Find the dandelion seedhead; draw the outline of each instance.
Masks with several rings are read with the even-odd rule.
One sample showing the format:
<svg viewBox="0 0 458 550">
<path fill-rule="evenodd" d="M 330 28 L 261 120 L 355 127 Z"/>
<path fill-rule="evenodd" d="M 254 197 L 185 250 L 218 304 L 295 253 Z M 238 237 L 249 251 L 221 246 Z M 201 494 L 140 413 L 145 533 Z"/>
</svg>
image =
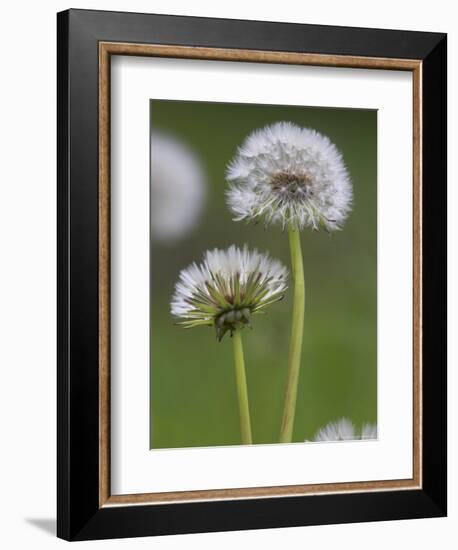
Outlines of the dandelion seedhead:
<svg viewBox="0 0 458 550">
<path fill-rule="evenodd" d="M 359 433 L 353 423 L 348 418 L 342 418 L 339 420 L 328 424 L 320 429 L 315 435 L 313 441 L 347 441 L 373 439 L 377 439 L 377 426 L 374 424 L 365 423 Z"/>
<path fill-rule="evenodd" d="M 233 245 L 226 250 L 215 249 L 204 254 L 203 262 L 198 265 L 194 263 L 181 271 L 171 303 L 171 314 L 183 320 L 178 323 L 187 328 L 198 326 L 215 326 L 217 338 L 220 341 L 228 330 L 232 336 L 234 330 L 243 328 L 250 324 L 252 316 L 261 312 L 270 305 L 283 298 L 287 285 L 287 269 L 277 260 L 273 259 L 267 254 L 260 253 L 256 250 L 249 251 L 246 245 L 241 249 Z"/>
<path fill-rule="evenodd" d="M 284 227 L 302 228 L 309 227 L 315 230 L 322 228 L 328 231 L 340 229 L 351 208 L 352 190 L 350 179 L 341 154 L 329 138 L 312 129 L 302 128 L 290 122 L 280 122 L 252 132 L 245 140 L 227 168 L 226 177 L 230 186 L 227 192 L 227 202 L 234 215 L 234 220 L 262 221 L 267 225 L 277 223 Z"/>
<path fill-rule="evenodd" d="M 205 201 L 206 189 L 206 184 L 204 172 L 198 157 L 183 143 L 172 137 L 158 132 L 153 132 L 151 136 L 151 173 L 150 177 L 151 193 L 151 239 L 162 242 L 173 242 L 187 235 L 198 222 Z"/>
</svg>

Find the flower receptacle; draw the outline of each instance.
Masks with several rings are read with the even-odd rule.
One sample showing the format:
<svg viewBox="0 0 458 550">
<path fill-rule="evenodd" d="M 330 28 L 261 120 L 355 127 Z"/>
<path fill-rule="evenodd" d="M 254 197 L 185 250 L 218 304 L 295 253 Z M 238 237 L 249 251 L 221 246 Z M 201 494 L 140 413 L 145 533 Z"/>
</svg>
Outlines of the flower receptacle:
<svg viewBox="0 0 458 550">
<path fill-rule="evenodd" d="M 215 321 L 216 334 L 218 341 L 221 341 L 225 334 L 229 331 L 231 335 L 235 330 L 244 328 L 246 326 L 250 326 L 251 314 L 249 307 L 238 309 L 231 309 L 222 313 Z"/>
</svg>

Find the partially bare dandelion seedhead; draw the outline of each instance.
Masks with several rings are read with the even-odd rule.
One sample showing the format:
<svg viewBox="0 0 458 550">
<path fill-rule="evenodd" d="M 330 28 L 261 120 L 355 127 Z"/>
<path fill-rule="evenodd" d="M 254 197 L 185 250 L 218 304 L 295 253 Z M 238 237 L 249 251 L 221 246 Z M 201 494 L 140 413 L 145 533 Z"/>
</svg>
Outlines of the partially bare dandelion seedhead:
<svg viewBox="0 0 458 550">
<path fill-rule="evenodd" d="M 203 262 L 199 265 L 195 263 L 181 271 L 171 303 L 171 313 L 182 320 L 178 323 L 187 328 L 198 326 L 214 326 L 218 340 L 222 339 L 225 334 L 250 325 L 252 316 L 261 312 L 270 305 L 281 299 L 287 289 L 287 270 L 279 261 L 255 250 L 249 251 L 246 246 L 241 249 L 233 245 L 226 250 L 215 249 L 204 254 Z"/>
<path fill-rule="evenodd" d="M 246 245 L 241 249 L 233 245 L 226 250 L 215 249 L 205 252 L 203 262 L 199 264 L 194 263 L 187 268 L 181 271 L 171 303 L 171 313 L 181 319 L 179 324 L 187 328 L 199 326 L 214 326 L 219 342 L 228 331 L 232 338 L 240 419 L 241 439 L 243 444 L 253 443 L 250 417 L 241 330 L 250 324 L 252 316 L 263 312 L 265 308 L 281 299 L 287 288 L 287 269 L 277 260 L 273 259 L 267 254 L 260 253 L 256 250 L 250 251 Z"/>
</svg>

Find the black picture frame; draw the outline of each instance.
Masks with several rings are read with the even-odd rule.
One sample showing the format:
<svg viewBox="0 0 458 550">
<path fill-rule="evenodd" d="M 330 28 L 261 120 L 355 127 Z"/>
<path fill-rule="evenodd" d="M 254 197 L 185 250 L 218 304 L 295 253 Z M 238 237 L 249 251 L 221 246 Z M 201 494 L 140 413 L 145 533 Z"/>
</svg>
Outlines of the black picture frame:
<svg viewBox="0 0 458 550">
<path fill-rule="evenodd" d="M 341 523 L 446 516 L 446 184 L 446 34 L 232 20 L 80 10 L 67 10 L 57 15 L 58 83 L 57 171 L 58 209 L 58 378 L 57 535 L 65 540 L 79 540 Z M 422 64 L 422 132 L 421 136 L 422 204 L 422 276 L 421 296 L 423 324 L 422 351 L 422 489 L 366 492 L 147 505 L 104 507 L 99 505 L 99 343 L 98 278 L 99 274 L 98 149 L 98 44 L 102 41 L 206 47 L 420 60 Z"/>
</svg>

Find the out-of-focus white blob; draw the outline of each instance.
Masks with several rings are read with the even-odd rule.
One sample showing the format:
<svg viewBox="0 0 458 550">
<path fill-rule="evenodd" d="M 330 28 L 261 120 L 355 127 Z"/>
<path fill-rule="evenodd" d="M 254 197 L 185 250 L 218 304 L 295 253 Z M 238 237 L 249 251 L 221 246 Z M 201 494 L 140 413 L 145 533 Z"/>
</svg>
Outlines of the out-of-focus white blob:
<svg viewBox="0 0 458 550">
<path fill-rule="evenodd" d="M 187 236 L 198 223 L 206 197 L 206 179 L 202 165 L 196 155 L 182 142 L 171 136 L 162 133 L 152 132 L 151 138 L 150 184 L 151 188 L 151 239 L 165 243 L 173 242 Z"/>
</svg>

